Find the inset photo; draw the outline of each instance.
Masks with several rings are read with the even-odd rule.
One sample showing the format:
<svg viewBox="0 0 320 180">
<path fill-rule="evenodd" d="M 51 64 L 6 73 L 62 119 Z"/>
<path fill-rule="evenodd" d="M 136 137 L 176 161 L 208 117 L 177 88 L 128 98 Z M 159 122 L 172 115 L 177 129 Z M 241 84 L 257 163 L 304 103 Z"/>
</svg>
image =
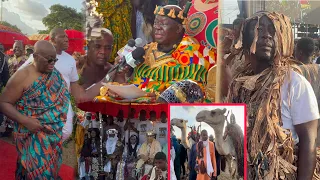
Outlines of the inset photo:
<svg viewBox="0 0 320 180">
<path fill-rule="evenodd" d="M 170 157 L 172 166 L 170 176 L 178 179 L 201 180 L 221 179 L 225 180 L 244 179 L 245 165 L 245 138 L 244 140 L 245 126 L 246 108 L 245 104 L 169 104 L 169 117 L 171 125 L 171 146 Z"/>
</svg>

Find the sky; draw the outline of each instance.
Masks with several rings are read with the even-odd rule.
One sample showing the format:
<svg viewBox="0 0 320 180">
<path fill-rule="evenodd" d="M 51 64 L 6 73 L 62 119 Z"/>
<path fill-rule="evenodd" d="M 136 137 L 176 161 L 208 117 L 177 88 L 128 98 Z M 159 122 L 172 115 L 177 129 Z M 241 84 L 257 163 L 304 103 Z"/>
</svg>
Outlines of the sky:
<svg viewBox="0 0 320 180">
<path fill-rule="evenodd" d="M 237 0 L 221 0 L 220 6 L 222 21 L 223 24 L 232 24 L 234 20 L 235 20 L 237 16 L 240 12 L 238 6 Z"/>
<path fill-rule="evenodd" d="M 226 107 L 227 111 L 231 109 L 234 114 L 236 119 L 236 122 L 242 129 L 244 133 L 244 117 L 245 111 L 243 106 L 215 106 L 209 105 L 207 106 L 170 106 L 170 119 L 176 118 L 180 118 L 186 120 L 188 120 L 187 126 L 194 126 L 194 124 L 197 128 L 200 123 L 195 120 L 197 113 L 201 111 L 206 109 L 209 110 L 218 109 L 216 108 L 222 109 Z M 205 123 L 201 123 L 201 129 L 206 129 L 209 135 L 213 135 L 214 137 L 214 131 L 209 125 Z M 181 137 L 181 130 L 178 128 L 174 126 L 174 133 L 178 139 Z M 230 123 L 230 114 L 232 113 L 229 113 L 228 118 L 227 118 Z M 187 135 L 190 131 L 190 128 L 187 128 Z"/>
<path fill-rule="evenodd" d="M 55 4 L 59 4 L 70 7 L 75 8 L 79 12 L 82 7 L 82 0 L 9 0 L 4 2 L 3 3 L 3 7 L 2 11 L 3 15 L 3 20 L 9 22 L 9 23 L 17 26 L 23 33 L 28 35 L 37 34 L 37 31 L 46 29 L 42 22 L 42 18 L 50 13 L 49 7 Z"/>
</svg>

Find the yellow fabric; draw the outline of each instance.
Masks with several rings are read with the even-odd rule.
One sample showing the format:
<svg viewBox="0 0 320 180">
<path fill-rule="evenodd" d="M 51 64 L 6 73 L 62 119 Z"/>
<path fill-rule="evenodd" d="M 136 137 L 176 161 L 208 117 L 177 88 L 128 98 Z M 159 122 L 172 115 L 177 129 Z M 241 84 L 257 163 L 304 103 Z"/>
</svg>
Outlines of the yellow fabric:
<svg viewBox="0 0 320 180">
<path fill-rule="evenodd" d="M 17 71 L 20 66 L 24 64 L 24 63 L 27 59 L 27 57 L 23 55 L 17 58 L 16 56 L 15 56 L 9 59 L 8 61 L 8 65 L 10 76 L 11 76 Z"/>
<path fill-rule="evenodd" d="M 76 150 L 77 159 L 81 158 L 80 157 L 80 154 L 84 141 L 85 128 L 79 124 L 78 123 L 76 130 L 75 140 Z"/>
<path fill-rule="evenodd" d="M 109 29 L 113 34 L 114 38 L 114 44 L 111 59 L 110 57 L 110 62 L 114 62 L 114 60 L 117 55 L 117 51 L 127 44 L 128 40 L 132 38 L 131 27 L 131 13 L 132 9 L 131 5 L 130 0 L 110 0 L 106 1 L 100 1 L 99 6 L 98 4 L 97 12 L 101 13 L 103 14 L 104 22 L 104 27 Z"/>
</svg>

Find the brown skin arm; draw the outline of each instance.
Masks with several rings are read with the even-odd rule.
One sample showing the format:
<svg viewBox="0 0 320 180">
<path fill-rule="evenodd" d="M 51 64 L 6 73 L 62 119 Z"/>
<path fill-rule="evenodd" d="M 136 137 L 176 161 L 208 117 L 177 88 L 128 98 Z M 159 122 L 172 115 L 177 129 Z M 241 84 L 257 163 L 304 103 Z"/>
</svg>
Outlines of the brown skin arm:
<svg viewBox="0 0 320 180">
<path fill-rule="evenodd" d="M 6 115 L 9 118 L 19 123 L 23 124 L 23 122 L 28 118 L 24 115 L 22 115 L 19 111 L 18 112 L 14 106 L 14 105 L 19 99 L 22 95 L 24 89 L 23 85 L 26 78 L 29 74 L 28 71 L 24 70 L 20 70 L 15 73 L 9 80 L 6 87 L 5 87 L 3 92 L 0 96 L 0 111 Z"/>
<path fill-rule="evenodd" d="M 213 164 L 214 171 L 214 175 L 216 178 L 217 174 L 217 168 L 216 161 L 215 150 L 214 143 L 212 147 L 213 147 L 213 154 L 211 160 Z"/>
<path fill-rule="evenodd" d="M 316 146 L 317 130 L 318 120 L 314 120 L 309 122 L 294 126 L 299 138 L 299 142 L 298 147 L 299 147 L 298 162 L 298 180 L 310 180 L 312 179 L 316 163 Z"/>
<path fill-rule="evenodd" d="M 0 111 L 4 114 L 9 118 L 23 125 L 29 129 L 30 131 L 35 132 L 42 128 L 39 121 L 35 119 L 30 118 L 22 114 L 15 108 L 14 104 L 19 100 L 23 93 L 26 79 L 26 77 L 30 76 L 29 72 L 26 68 L 23 70 L 17 71 L 9 80 L 6 87 L 5 87 L 3 92 L 0 96 Z"/>
<path fill-rule="evenodd" d="M 71 90 L 71 94 L 75 97 L 76 103 L 80 103 L 84 102 L 91 101 L 98 95 L 99 95 L 100 89 L 103 85 L 102 86 L 101 82 L 95 84 L 94 86 L 87 90 L 85 90 L 82 86 L 77 83 L 79 82 L 71 82 L 70 85 Z"/>
</svg>

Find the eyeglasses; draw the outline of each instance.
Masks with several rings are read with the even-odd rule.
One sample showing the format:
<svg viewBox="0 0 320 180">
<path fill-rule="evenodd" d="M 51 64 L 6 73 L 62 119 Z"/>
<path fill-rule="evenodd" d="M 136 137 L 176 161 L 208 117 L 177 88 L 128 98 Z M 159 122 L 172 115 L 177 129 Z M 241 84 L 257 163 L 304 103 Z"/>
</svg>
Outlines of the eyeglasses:
<svg viewBox="0 0 320 180">
<path fill-rule="evenodd" d="M 44 57 L 39 54 L 35 54 L 45 59 L 45 61 L 46 59 L 48 63 L 51 64 L 52 62 L 56 63 L 58 60 L 58 58 L 54 58 L 48 59 Z"/>
</svg>

